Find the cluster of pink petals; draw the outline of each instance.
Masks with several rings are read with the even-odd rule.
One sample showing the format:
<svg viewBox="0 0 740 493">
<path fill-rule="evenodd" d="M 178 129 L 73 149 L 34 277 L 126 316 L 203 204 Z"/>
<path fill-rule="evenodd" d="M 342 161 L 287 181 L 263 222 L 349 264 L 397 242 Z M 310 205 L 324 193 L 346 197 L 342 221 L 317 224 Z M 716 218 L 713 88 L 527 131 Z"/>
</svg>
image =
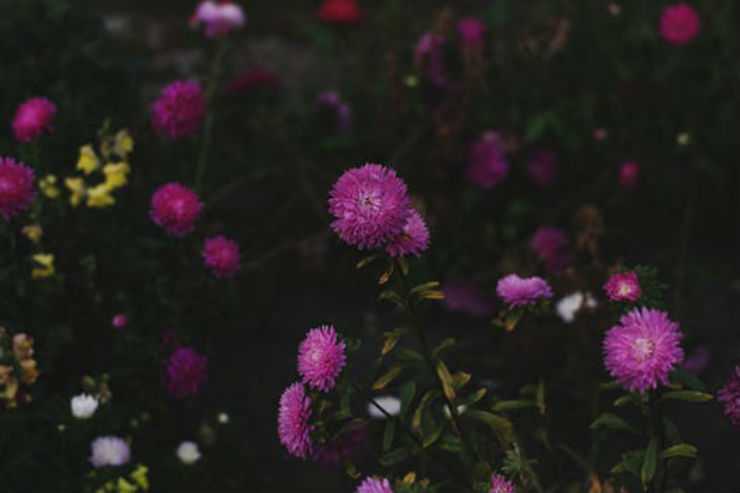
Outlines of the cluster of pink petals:
<svg viewBox="0 0 740 493">
<path fill-rule="evenodd" d="M 362 20 L 363 14 L 355 0 L 324 0 L 318 11 L 318 18 L 322 21 L 331 24 L 355 24 Z"/>
<path fill-rule="evenodd" d="M 734 426 L 740 426 L 740 365 L 734 369 L 734 370 L 725 386 L 717 392 L 717 400 L 724 405 L 724 412 Z"/>
<path fill-rule="evenodd" d="M 35 196 L 34 174 L 33 170 L 22 163 L 17 163 L 13 158 L 7 157 L 0 157 L 0 215 L 7 221 L 29 208 Z"/>
<path fill-rule="evenodd" d="M 451 281 L 445 283 L 442 288 L 444 295 L 444 303 L 448 310 L 466 313 L 472 316 L 483 317 L 490 315 L 493 311 L 493 300 L 483 295 L 477 285 L 471 282 L 459 281 Z"/>
<path fill-rule="evenodd" d="M 164 88 L 159 97 L 152 105 L 152 125 L 156 132 L 161 136 L 174 140 L 195 135 L 201 127 L 206 113 L 206 102 L 204 93 L 200 84 L 195 81 L 175 81 Z"/>
<path fill-rule="evenodd" d="M 473 49 L 480 49 L 483 47 L 487 30 L 486 25 L 478 19 L 473 17 L 466 17 L 459 20 L 457 27 L 458 34 L 464 48 Z"/>
<path fill-rule="evenodd" d="M 629 161 L 622 164 L 619 171 L 619 183 L 621 187 L 628 190 L 636 187 L 638 181 L 640 169 L 639 164 L 633 161 Z"/>
<path fill-rule="evenodd" d="M 12 126 L 16 140 L 26 143 L 32 141 L 46 131 L 51 131 L 53 121 L 57 111 L 56 105 L 46 98 L 40 97 L 36 97 L 23 102 L 18 108 L 13 119 Z"/>
<path fill-rule="evenodd" d="M 195 192 L 175 181 L 164 185 L 157 189 L 152 196 L 151 203 L 150 216 L 155 223 L 163 228 L 171 235 L 179 237 L 189 234 L 194 228 L 195 223 L 200 215 L 203 205 Z"/>
<path fill-rule="evenodd" d="M 630 302 L 636 302 L 642 294 L 638 276 L 634 271 L 613 274 L 607 281 L 604 286 L 604 290 L 608 298 L 613 301 Z"/>
<path fill-rule="evenodd" d="M 666 42 L 675 45 L 684 45 L 688 43 L 698 36 L 701 26 L 701 22 L 697 11 L 690 5 L 684 2 L 666 6 L 661 14 L 659 30 L 661 35 Z"/>
<path fill-rule="evenodd" d="M 206 356 L 202 355 L 190 347 L 178 347 L 171 355 L 168 361 L 166 369 L 166 387 L 169 393 L 173 396 L 180 399 L 197 395 L 207 378 L 207 366 L 208 360 Z"/>
<path fill-rule="evenodd" d="M 205 35 L 209 38 L 221 37 L 235 30 L 244 26 L 246 22 L 246 17 L 241 7 L 229 0 L 222 0 L 219 2 L 208 0 L 200 3 L 191 19 L 191 23 L 194 27 L 205 26 Z"/>
<path fill-rule="evenodd" d="M 510 167 L 505 155 L 503 141 L 501 137 L 497 132 L 491 131 L 487 131 L 481 137 L 471 148 L 469 165 L 466 171 L 466 175 L 469 181 L 478 186 L 485 189 L 489 189 L 499 184 L 507 177 Z"/>
<path fill-rule="evenodd" d="M 309 457 L 313 451 L 313 446 L 310 435 L 312 428 L 309 422 L 311 415 L 311 408 L 312 402 L 301 383 L 294 383 L 285 390 L 280 399 L 278 417 L 278 433 L 280 441 L 291 455 L 303 459 Z"/>
<path fill-rule="evenodd" d="M 648 390 L 657 388 L 658 384 L 667 385 L 670 371 L 683 361 L 684 354 L 680 344 L 682 337 L 678 324 L 670 320 L 666 312 L 645 308 L 636 308 L 620 318 L 619 324 L 608 331 L 603 342 L 604 358 L 605 365 L 611 376 L 628 390 L 643 393 Z"/>
<path fill-rule="evenodd" d="M 128 324 L 128 318 L 125 314 L 121 313 L 117 313 L 112 319 L 112 323 L 113 327 L 117 329 L 121 329 L 125 328 Z"/>
<path fill-rule="evenodd" d="M 553 151 L 539 150 L 531 154 L 527 164 L 527 171 L 530 178 L 538 187 L 545 188 L 553 185 L 557 177 L 558 165 L 557 160 L 557 156 Z"/>
<path fill-rule="evenodd" d="M 427 226 L 424 220 L 417 211 L 412 209 L 401 234 L 390 241 L 386 247 L 386 252 L 392 257 L 396 257 L 410 255 L 420 256 L 420 254 L 427 250 L 429 246 L 430 236 Z"/>
<path fill-rule="evenodd" d="M 357 487 L 356 493 L 394 493 L 390 483 L 388 479 L 377 477 L 368 477 Z"/>
<path fill-rule="evenodd" d="M 491 485 L 489 493 L 515 493 L 515 487 L 513 483 L 507 480 L 504 476 L 497 474 L 492 474 L 491 479 Z"/>
<path fill-rule="evenodd" d="M 535 276 L 527 278 L 522 278 L 515 274 L 510 274 L 498 280 L 496 291 L 498 296 L 511 307 L 524 306 L 534 304 L 544 299 L 552 298 L 553 294 L 552 290 L 548 283 L 542 278 Z"/>
<path fill-rule="evenodd" d="M 205 240 L 202 254 L 206 267 L 211 271 L 213 275 L 219 278 L 226 278 L 233 277 L 238 271 L 240 267 L 240 255 L 239 246 L 235 241 L 220 235 Z"/>
<path fill-rule="evenodd" d="M 414 55 L 414 62 L 416 66 L 426 77 L 433 85 L 439 88 L 445 88 L 448 84 L 444 60 L 444 46 L 446 42 L 445 37 L 429 32 L 422 35 L 415 48 Z"/>
<path fill-rule="evenodd" d="M 343 241 L 362 250 L 380 247 L 402 234 L 411 213 L 410 201 L 405 184 L 392 169 L 378 164 L 367 164 L 361 167 L 348 170 L 337 180 L 330 193 L 329 210 L 335 219 L 330 225 Z"/>
<path fill-rule="evenodd" d="M 336 384 L 336 380 L 346 364 L 346 345 L 338 336 L 334 326 L 320 326 L 309 331 L 299 347 L 298 362 L 298 370 L 305 384 L 315 389 L 325 392 L 332 390 Z"/>
<path fill-rule="evenodd" d="M 554 227 L 542 226 L 536 230 L 531 239 L 529 244 L 530 248 L 539 259 L 543 261 L 548 271 L 553 272 L 557 272 L 563 269 L 570 261 L 570 255 L 568 251 L 568 239 L 566 234 L 562 229 Z"/>
</svg>

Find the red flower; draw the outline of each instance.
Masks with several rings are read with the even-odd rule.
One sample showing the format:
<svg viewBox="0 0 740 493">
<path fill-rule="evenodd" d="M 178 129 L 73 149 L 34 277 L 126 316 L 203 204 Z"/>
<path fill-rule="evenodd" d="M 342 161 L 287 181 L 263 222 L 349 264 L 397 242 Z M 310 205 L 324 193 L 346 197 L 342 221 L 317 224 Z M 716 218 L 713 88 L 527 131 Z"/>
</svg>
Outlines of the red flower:
<svg viewBox="0 0 740 493">
<path fill-rule="evenodd" d="M 318 16 L 320 20 L 327 23 L 342 24 L 354 24 L 359 22 L 362 17 L 362 13 L 355 0 L 325 0 L 318 12 Z"/>
<path fill-rule="evenodd" d="M 270 71 L 257 67 L 245 71 L 240 74 L 227 85 L 226 92 L 231 93 L 247 93 L 255 89 L 264 88 L 270 90 L 276 90 L 280 85 L 280 81 L 277 75 Z"/>
</svg>

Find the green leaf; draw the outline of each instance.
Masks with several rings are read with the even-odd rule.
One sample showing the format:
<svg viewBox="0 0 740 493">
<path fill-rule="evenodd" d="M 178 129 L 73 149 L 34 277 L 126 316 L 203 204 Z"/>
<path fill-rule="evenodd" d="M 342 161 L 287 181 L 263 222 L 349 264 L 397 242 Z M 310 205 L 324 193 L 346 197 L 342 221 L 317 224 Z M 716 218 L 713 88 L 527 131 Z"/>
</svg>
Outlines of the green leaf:
<svg viewBox="0 0 740 493">
<path fill-rule="evenodd" d="M 464 398 L 461 404 L 469 407 L 470 406 L 480 401 L 487 393 L 487 388 L 480 388 L 475 392 Z"/>
<path fill-rule="evenodd" d="M 407 332 L 406 329 L 396 329 L 392 331 L 384 333 L 385 340 L 382 348 L 381 353 L 384 356 L 391 352 L 395 347 L 400 338 Z"/>
<path fill-rule="evenodd" d="M 409 291 L 409 295 L 414 295 L 422 292 L 439 288 L 440 284 L 438 281 L 430 281 L 432 282 L 427 282 L 416 286 Z"/>
<path fill-rule="evenodd" d="M 447 399 L 454 402 L 456 395 L 453 383 L 453 379 L 446 365 L 441 359 L 437 361 L 436 369 L 437 375 L 438 375 L 442 385 L 444 393 Z"/>
<path fill-rule="evenodd" d="M 422 444 L 423 448 L 427 448 L 434 444 L 440 437 L 444 429 L 444 422 L 434 422 L 434 424 L 431 431 L 425 434 Z"/>
<path fill-rule="evenodd" d="M 628 431 L 634 433 L 638 432 L 622 418 L 616 415 L 609 413 L 603 413 L 589 426 L 593 430 L 604 428 L 608 429 L 624 431 Z"/>
<path fill-rule="evenodd" d="M 380 301 L 387 301 L 391 302 L 395 304 L 400 308 L 405 308 L 405 303 L 399 294 L 392 290 L 384 290 L 379 294 L 378 299 Z"/>
<path fill-rule="evenodd" d="M 692 445 L 685 443 L 681 443 L 664 449 L 661 455 L 662 458 L 665 459 L 676 457 L 696 458 L 698 451 L 696 447 Z"/>
<path fill-rule="evenodd" d="M 396 352 L 396 358 L 400 361 L 408 363 L 412 363 L 423 364 L 425 363 L 424 357 L 417 351 L 405 348 L 399 348 Z"/>
<path fill-rule="evenodd" d="M 657 439 L 651 439 L 647 448 L 642 466 L 640 475 L 643 486 L 647 487 L 647 486 L 652 480 L 655 474 L 657 463 Z"/>
<path fill-rule="evenodd" d="M 439 356 L 446 350 L 452 348 L 456 344 L 456 340 L 453 338 L 447 338 L 441 342 L 437 347 L 433 349 L 432 354 L 433 358 L 437 358 Z"/>
<path fill-rule="evenodd" d="M 667 392 L 662 395 L 662 399 L 669 399 L 680 400 L 688 402 L 706 402 L 712 400 L 714 397 L 710 394 L 697 391 L 685 390 L 678 391 L 673 391 Z"/>
<path fill-rule="evenodd" d="M 442 438 L 438 443 L 438 448 L 445 450 L 454 454 L 459 454 L 463 449 L 462 441 L 457 437 L 451 434 L 445 434 Z"/>
<path fill-rule="evenodd" d="M 634 393 L 630 393 L 622 396 L 616 399 L 613 403 L 615 407 L 622 407 L 630 404 L 634 404 L 639 405 L 641 401 L 639 394 Z"/>
<path fill-rule="evenodd" d="M 412 380 L 406 382 L 402 385 L 400 389 L 401 411 L 401 416 L 406 416 L 408 413 L 414 398 L 416 389 L 416 383 Z"/>
<path fill-rule="evenodd" d="M 537 406 L 541 415 L 545 415 L 546 411 L 545 394 L 545 387 L 544 380 L 540 380 L 537 387 L 536 396 L 536 400 Z"/>
<path fill-rule="evenodd" d="M 356 265 L 356 269 L 361 269 L 368 265 L 378 258 L 379 256 L 378 254 L 374 254 L 366 257 L 360 260 Z"/>
<path fill-rule="evenodd" d="M 695 375 L 680 367 L 677 367 L 671 374 L 671 380 L 674 380 L 682 384 L 692 390 L 703 392 L 706 388 L 703 382 Z"/>
<path fill-rule="evenodd" d="M 408 449 L 402 447 L 382 455 L 379 460 L 380 464 L 387 467 L 395 465 L 407 459 L 409 455 Z"/>
<path fill-rule="evenodd" d="M 467 410 L 462 416 L 477 420 L 486 424 L 495 432 L 502 445 L 506 448 L 513 442 L 513 426 L 510 420 L 501 416 L 486 411 L 476 410 Z"/>
<path fill-rule="evenodd" d="M 382 447 L 383 452 L 387 452 L 391 449 L 395 435 L 396 425 L 396 419 L 390 419 L 386 420 L 386 424 L 383 439 L 383 443 Z"/>
<path fill-rule="evenodd" d="M 439 391 L 435 389 L 427 391 L 423 396 L 418 405 L 414 413 L 412 420 L 411 426 L 413 430 L 418 431 L 421 429 L 421 424 L 423 412 L 426 405 L 434 399 L 441 395 Z"/>
<path fill-rule="evenodd" d="M 530 400 L 509 400 L 505 401 L 497 401 L 492 407 L 493 412 L 503 412 L 522 409 L 529 408 L 533 408 L 537 407 L 537 402 Z"/>
<path fill-rule="evenodd" d="M 401 374 L 402 368 L 400 365 L 396 364 L 391 367 L 388 371 L 374 382 L 372 386 L 372 390 L 381 390 L 394 380 Z"/>
</svg>

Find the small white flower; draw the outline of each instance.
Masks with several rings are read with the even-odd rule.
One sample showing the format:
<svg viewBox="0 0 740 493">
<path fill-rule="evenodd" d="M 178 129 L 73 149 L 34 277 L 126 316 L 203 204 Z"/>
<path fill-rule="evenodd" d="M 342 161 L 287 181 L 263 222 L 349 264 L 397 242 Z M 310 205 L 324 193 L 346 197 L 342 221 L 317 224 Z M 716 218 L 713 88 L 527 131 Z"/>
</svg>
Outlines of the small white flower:
<svg viewBox="0 0 740 493">
<path fill-rule="evenodd" d="M 591 309 L 598 307 L 598 303 L 591 293 L 575 292 L 559 300 L 556 304 L 556 311 L 562 320 L 567 323 L 573 322 L 578 311 L 584 307 Z"/>
<path fill-rule="evenodd" d="M 220 413 L 219 413 L 217 418 L 219 423 L 222 424 L 227 424 L 230 422 L 230 418 L 228 414 L 224 412 Z"/>
<path fill-rule="evenodd" d="M 183 463 L 187 465 L 191 465 L 198 461 L 201 457 L 201 453 L 197 444 L 191 441 L 183 441 L 178 447 L 176 451 L 176 455 Z"/>
<path fill-rule="evenodd" d="M 374 398 L 374 401 L 388 413 L 392 416 L 400 415 L 401 405 L 401 400 L 394 396 L 387 395 Z M 368 413 L 371 418 L 385 419 L 386 415 L 379 410 L 371 401 L 368 405 Z"/>
<path fill-rule="evenodd" d="M 93 396 L 86 394 L 80 394 L 80 395 L 73 397 L 70 402 L 71 411 L 74 417 L 81 419 L 87 419 L 93 416 L 99 406 L 98 399 Z"/>
<path fill-rule="evenodd" d="M 91 464 L 96 468 L 108 466 L 119 466 L 128 463 L 130 459 L 130 449 L 128 444 L 123 439 L 113 436 L 104 436 L 96 438 L 92 443 L 91 448 L 92 453 L 90 459 Z"/>
<path fill-rule="evenodd" d="M 443 407 L 443 414 L 449 419 L 451 419 L 451 415 L 449 406 L 446 403 Z M 457 410 L 458 416 L 462 415 L 466 411 L 467 407 L 466 405 L 459 405 L 458 407 L 457 405 Z"/>
</svg>

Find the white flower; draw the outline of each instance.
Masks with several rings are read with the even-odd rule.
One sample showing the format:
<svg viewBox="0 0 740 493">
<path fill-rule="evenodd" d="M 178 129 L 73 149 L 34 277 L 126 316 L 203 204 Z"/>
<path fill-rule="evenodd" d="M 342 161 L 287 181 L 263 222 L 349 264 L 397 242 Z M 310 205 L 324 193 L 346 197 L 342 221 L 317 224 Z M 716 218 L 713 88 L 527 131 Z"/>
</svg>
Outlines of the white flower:
<svg viewBox="0 0 740 493">
<path fill-rule="evenodd" d="M 184 464 L 189 465 L 193 464 L 201 458 L 201 454 L 197 444 L 193 442 L 189 441 L 183 441 L 178 447 L 176 451 L 177 456 Z"/>
<path fill-rule="evenodd" d="M 592 309 L 597 307 L 598 303 L 592 295 L 591 293 L 575 292 L 559 300 L 556 304 L 556 311 L 562 320 L 567 323 L 573 322 L 578 311 L 584 307 Z"/>
<path fill-rule="evenodd" d="M 113 436 L 103 436 L 95 439 L 91 445 L 91 452 L 90 462 L 96 468 L 108 466 L 119 466 L 128 463 L 130 459 L 130 450 L 129 446 L 123 439 Z"/>
<path fill-rule="evenodd" d="M 449 406 L 446 403 L 443 407 L 443 414 L 449 419 L 451 419 L 451 415 Z M 458 416 L 462 415 L 466 411 L 467 407 L 466 405 L 458 405 L 457 408 L 457 412 Z"/>
<path fill-rule="evenodd" d="M 230 422 L 230 418 L 228 414 L 224 412 L 220 413 L 219 413 L 217 418 L 219 423 L 222 424 L 226 424 Z"/>
<path fill-rule="evenodd" d="M 393 416 L 400 414 L 401 406 L 401 401 L 396 397 L 387 395 L 374 398 L 376 399 L 373 400 L 389 414 Z M 385 419 L 386 415 L 377 408 L 371 401 L 368 405 L 368 412 L 371 418 Z"/>
<path fill-rule="evenodd" d="M 93 396 L 86 394 L 80 394 L 80 395 L 73 397 L 70 402 L 71 411 L 74 417 L 81 419 L 88 419 L 95 413 L 98 407 L 98 400 Z"/>
</svg>

